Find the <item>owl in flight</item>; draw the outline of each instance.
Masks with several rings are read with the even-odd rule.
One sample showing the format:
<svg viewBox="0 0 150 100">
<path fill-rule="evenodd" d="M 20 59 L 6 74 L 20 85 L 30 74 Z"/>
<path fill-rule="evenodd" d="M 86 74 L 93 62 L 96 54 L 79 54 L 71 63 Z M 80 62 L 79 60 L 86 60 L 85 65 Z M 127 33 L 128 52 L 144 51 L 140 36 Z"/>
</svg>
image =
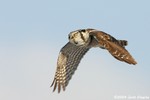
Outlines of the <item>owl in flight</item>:
<svg viewBox="0 0 150 100">
<path fill-rule="evenodd" d="M 127 47 L 127 41 L 125 40 L 118 40 L 113 37 L 105 32 L 94 29 L 81 29 L 71 32 L 70 33 L 68 37 L 69 39 L 69 41 L 60 51 L 57 62 L 57 67 L 54 79 L 51 85 L 51 87 L 54 86 L 53 92 L 54 91 L 58 88 L 58 94 L 61 90 L 61 89 L 65 90 L 65 89 L 73 75 L 79 64 L 82 58 L 89 49 L 93 47 L 100 47 L 100 48 L 108 50 L 108 51 L 112 56 L 118 60 L 125 62 L 129 64 L 133 64 L 133 65 L 137 64 L 137 63 L 131 55 L 125 48 L 126 45 Z"/>
</svg>

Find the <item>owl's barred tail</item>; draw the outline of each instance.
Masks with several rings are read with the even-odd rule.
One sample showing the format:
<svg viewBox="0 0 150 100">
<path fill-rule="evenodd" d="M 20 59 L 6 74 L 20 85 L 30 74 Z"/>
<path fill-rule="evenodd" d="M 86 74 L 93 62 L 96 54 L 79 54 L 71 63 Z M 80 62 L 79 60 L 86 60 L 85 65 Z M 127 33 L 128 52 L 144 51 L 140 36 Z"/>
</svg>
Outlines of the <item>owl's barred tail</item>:
<svg viewBox="0 0 150 100">
<path fill-rule="evenodd" d="M 125 46 L 129 45 L 128 44 L 128 41 L 124 40 L 118 40 L 119 44 L 124 47 Z"/>
</svg>

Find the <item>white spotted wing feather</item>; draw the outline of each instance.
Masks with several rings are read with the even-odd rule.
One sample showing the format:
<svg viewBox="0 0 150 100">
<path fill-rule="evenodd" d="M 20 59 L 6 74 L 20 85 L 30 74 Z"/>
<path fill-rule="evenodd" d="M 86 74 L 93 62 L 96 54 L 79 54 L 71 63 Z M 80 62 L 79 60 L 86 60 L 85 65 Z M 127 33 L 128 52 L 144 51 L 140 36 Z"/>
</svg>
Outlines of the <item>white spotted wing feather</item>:
<svg viewBox="0 0 150 100">
<path fill-rule="evenodd" d="M 76 46 L 71 43 L 68 42 L 61 50 L 59 55 L 57 63 L 57 67 L 55 75 L 53 82 L 51 86 L 55 85 L 54 86 L 53 92 L 54 91 L 55 91 L 57 87 L 58 89 L 58 94 L 61 90 L 62 88 L 64 91 L 69 82 L 72 77 L 72 76 L 77 68 L 77 67 L 80 62 L 80 61 L 84 55 L 89 49 L 90 48 L 84 47 L 80 47 Z"/>
</svg>

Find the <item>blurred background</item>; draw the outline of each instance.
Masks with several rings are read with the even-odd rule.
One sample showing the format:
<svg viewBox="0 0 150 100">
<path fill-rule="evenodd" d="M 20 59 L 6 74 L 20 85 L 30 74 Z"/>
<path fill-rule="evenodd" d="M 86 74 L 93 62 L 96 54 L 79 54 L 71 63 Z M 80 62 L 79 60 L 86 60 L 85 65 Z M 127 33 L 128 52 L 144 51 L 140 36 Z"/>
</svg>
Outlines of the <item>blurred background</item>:
<svg viewBox="0 0 150 100">
<path fill-rule="evenodd" d="M 150 39 L 150 11 L 149 0 L 109 0 L 1 0 L 0 3 L 0 99 L 3 100 L 70 100 L 113 100 L 117 99 L 116 96 L 146 96 L 150 97 L 150 61 L 147 59 L 150 59 L 150 45 L 149 47 Z M 56 92 L 52 92 L 53 88 L 49 88 L 53 80 L 56 68 L 57 58 L 60 50 L 68 41 L 68 36 L 69 32 L 80 28 L 94 28 L 110 34 L 116 38 L 128 40 L 129 45 L 126 48 L 136 60 L 138 64 L 134 66 L 116 60 L 105 50 L 98 48 L 93 48 L 85 55 L 73 77 L 66 89 L 66 91 L 59 94 Z"/>
</svg>

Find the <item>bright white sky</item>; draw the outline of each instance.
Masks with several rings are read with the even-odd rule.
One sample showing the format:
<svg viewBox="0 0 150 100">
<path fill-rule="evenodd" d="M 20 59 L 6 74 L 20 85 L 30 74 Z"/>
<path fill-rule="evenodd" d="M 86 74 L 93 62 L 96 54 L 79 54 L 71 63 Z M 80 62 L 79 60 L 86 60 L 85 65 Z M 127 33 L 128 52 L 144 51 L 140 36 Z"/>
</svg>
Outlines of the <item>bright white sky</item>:
<svg viewBox="0 0 150 100">
<path fill-rule="evenodd" d="M 150 48 L 149 44 L 150 30 L 150 0 L 77 0 L 8 0 L 1 0 L 0 3 L 0 100 L 115 100 L 114 96 L 150 96 L 150 58 Z M 115 59 L 105 50 L 95 48 L 90 50 L 81 62 L 76 72 L 65 91 L 59 94 L 57 92 L 53 93 L 50 85 L 53 79 L 55 72 L 57 59 L 59 51 L 68 41 L 68 32 L 81 28 L 93 28 L 105 31 L 106 32 L 119 39 L 124 39 L 128 40 L 129 44 L 127 48 L 134 57 L 138 63 L 136 66 L 125 64 L 127 63 L 120 62 Z"/>
</svg>

